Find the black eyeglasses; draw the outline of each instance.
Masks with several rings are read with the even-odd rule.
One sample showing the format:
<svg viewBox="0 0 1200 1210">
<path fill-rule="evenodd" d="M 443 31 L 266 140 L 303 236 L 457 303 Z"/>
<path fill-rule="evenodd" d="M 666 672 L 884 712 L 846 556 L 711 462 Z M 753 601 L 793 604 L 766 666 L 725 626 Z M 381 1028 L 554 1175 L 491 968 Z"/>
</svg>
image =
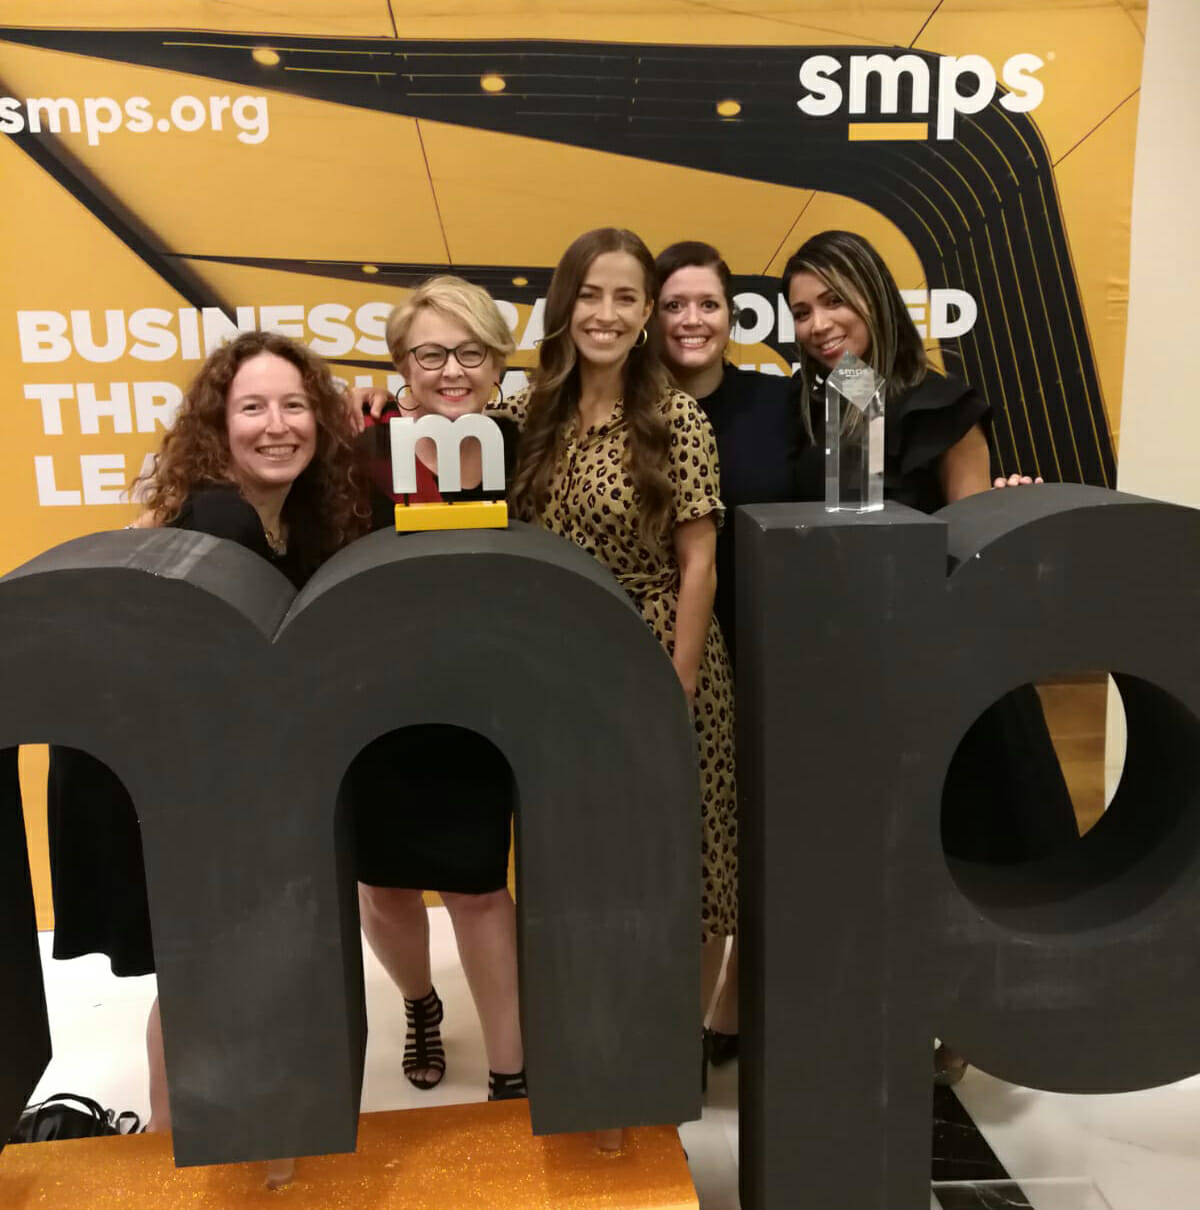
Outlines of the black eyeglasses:
<svg viewBox="0 0 1200 1210">
<path fill-rule="evenodd" d="M 408 353 L 412 355 L 420 367 L 427 370 L 434 370 L 442 368 L 452 354 L 462 368 L 475 368 L 483 364 L 489 352 L 486 346 L 478 342 L 466 342 L 452 348 L 434 343 L 426 343 L 409 349 Z"/>
</svg>

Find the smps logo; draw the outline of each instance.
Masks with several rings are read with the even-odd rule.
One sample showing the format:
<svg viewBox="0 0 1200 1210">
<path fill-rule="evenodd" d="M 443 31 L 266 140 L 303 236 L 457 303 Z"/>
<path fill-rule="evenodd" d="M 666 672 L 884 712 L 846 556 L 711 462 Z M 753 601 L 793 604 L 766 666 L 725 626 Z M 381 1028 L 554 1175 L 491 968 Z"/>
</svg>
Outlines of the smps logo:
<svg viewBox="0 0 1200 1210">
<path fill-rule="evenodd" d="M 347 369 L 386 371 L 386 356 L 372 347 L 378 313 L 424 276 L 449 266 L 487 286 L 530 328 L 556 256 L 582 228 L 608 222 L 635 227 L 655 247 L 702 235 L 728 252 L 741 289 L 761 296 L 752 327 L 783 368 L 792 357 L 778 307 L 778 269 L 811 227 L 810 201 L 821 197 L 822 226 L 888 229 L 887 257 L 916 255 L 907 282 L 947 368 L 970 381 L 991 403 L 998 469 L 1037 472 L 1046 478 L 1109 485 L 1115 478 L 1111 436 L 1050 154 L 1035 121 L 1054 99 L 1040 57 L 1025 53 L 992 59 L 863 45 L 733 45 L 722 44 L 498 38 L 336 37 L 139 30 L 0 29 L 0 43 L 21 79 L 0 78 L 0 93 L 17 99 L 2 127 L 21 156 L 47 174 L 174 294 L 166 304 L 138 297 L 90 302 L 86 332 L 101 332 L 103 316 L 161 309 L 154 349 L 183 348 L 215 310 L 229 317 L 281 313 Z M 72 286 L 15 287 L 6 325 L 17 311 L 37 312 L 50 334 L 81 308 Z M 87 368 L 56 368 L 53 389 Z M 376 175 L 395 167 L 392 190 L 376 187 Z M 26 409 L 47 406 L 44 382 Z M 79 130 L 64 99 L 75 88 Z M 338 335 L 328 336 L 328 317 L 341 317 Z M 316 314 L 326 328 L 303 327 Z"/>
<path fill-rule="evenodd" d="M 803 114 L 816 118 L 845 117 L 869 119 L 849 122 L 846 136 L 852 140 L 921 140 L 929 137 L 928 115 L 935 115 L 934 137 L 944 141 L 954 137 L 957 117 L 978 114 L 998 99 L 999 105 L 1010 113 L 1023 114 L 1038 108 L 1044 98 L 1044 88 L 1036 73 L 1046 64 L 1039 56 L 1025 52 L 1008 58 L 999 71 L 984 56 L 976 55 L 934 57 L 913 53 L 822 54 L 807 57 L 799 68 L 799 81 L 805 93 L 796 103 Z"/>
</svg>

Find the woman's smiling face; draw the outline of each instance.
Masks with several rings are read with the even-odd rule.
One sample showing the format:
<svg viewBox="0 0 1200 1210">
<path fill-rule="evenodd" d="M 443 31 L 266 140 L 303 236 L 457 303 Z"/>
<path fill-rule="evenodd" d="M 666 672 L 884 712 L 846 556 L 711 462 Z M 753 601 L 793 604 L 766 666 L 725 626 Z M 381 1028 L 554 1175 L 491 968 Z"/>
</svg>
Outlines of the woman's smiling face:
<svg viewBox="0 0 1200 1210">
<path fill-rule="evenodd" d="M 412 320 L 406 338 L 407 350 L 401 365 L 418 415 L 437 414 L 452 419 L 465 414 L 482 412 L 503 370 L 496 355 L 459 321 L 430 307 L 421 307 Z M 436 363 L 440 358 L 443 363 L 427 369 L 421 364 L 422 360 Z M 476 364 L 463 366 L 458 353 L 467 361 Z"/>
<path fill-rule="evenodd" d="M 263 491 L 289 486 L 308 466 L 316 452 L 318 424 L 298 366 L 270 352 L 260 352 L 241 363 L 229 387 L 226 400 L 226 420 L 232 477 L 249 491 Z"/>
<path fill-rule="evenodd" d="M 848 300 L 841 297 L 824 279 L 809 271 L 802 271 L 794 274 L 789 283 L 788 301 L 793 317 L 797 343 L 811 356 L 828 369 L 833 367 L 847 351 L 865 360 L 870 352 L 870 331 L 860 311 Z"/>
<path fill-rule="evenodd" d="M 730 335 L 732 319 L 721 280 L 712 266 L 689 265 L 677 270 L 664 283 L 659 296 L 657 315 L 663 338 L 665 360 L 671 370 L 687 374 L 706 369 L 721 361 Z"/>
<path fill-rule="evenodd" d="M 651 312 L 652 306 L 642 265 L 631 253 L 617 251 L 598 254 L 588 268 L 576 297 L 570 323 L 570 334 L 581 360 L 599 367 L 622 365 L 640 336 Z"/>
</svg>

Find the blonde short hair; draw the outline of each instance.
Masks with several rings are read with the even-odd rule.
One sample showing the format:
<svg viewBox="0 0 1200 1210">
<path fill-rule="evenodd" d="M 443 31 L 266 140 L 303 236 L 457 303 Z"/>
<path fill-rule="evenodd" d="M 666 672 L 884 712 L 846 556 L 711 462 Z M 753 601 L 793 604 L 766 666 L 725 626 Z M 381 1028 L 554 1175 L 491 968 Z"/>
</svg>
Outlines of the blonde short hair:
<svg viewBox="0 0 1200 1210">
<path fill-rule="evenodd" d="M 407 352 L 407 335 L 416 316 L 421 310 L 428 308 L 458 322 L 480 343 L 484 345 L 502 361 L 512 352 L 515 346 L 511 332 L 491 295 L 483 288 L 454 275 L 439 275 L 425 281 L 402 303 L 393 308 L 386 322 L 386 342 L 393 360 L 397 365 Z"/>
</svg>

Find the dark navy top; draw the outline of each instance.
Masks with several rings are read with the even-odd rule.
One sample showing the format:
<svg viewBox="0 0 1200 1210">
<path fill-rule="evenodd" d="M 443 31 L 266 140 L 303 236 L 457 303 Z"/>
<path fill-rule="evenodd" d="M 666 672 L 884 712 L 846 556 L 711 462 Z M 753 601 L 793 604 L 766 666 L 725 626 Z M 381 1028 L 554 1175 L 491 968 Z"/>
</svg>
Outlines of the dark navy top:
<svg viewBox="0 0 1200 1210">
<path fill-rule="evenodd" d="M 796 460 L 801 443 L 799 415 L 793 400 L 793 383 L 786 377 L 737 368 L 726 363 L 722 381 L 713 393 L 697 401 L 712 425 L 718 447 L 721 497 L 728 511 L 747 504 L 796 500 Z M 717 584 L 714 611 L 733 658 L 735 654 L 736 634 L 735 601 L 735 526 L 731 515 L 717 537 Z"/>
</svg>

